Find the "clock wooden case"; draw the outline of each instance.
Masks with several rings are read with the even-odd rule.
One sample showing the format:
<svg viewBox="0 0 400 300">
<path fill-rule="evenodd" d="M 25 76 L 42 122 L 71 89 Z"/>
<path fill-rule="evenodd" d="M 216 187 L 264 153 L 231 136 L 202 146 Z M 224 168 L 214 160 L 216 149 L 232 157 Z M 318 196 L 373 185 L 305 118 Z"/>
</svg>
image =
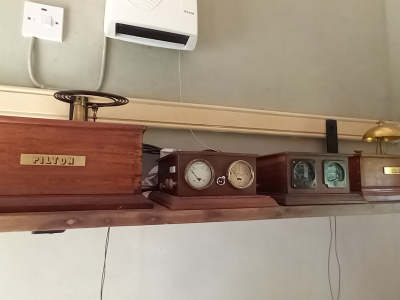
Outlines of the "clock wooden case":
<svg viewBox="0 0 400 300">
<path fill-rule="evenodd" d="M 152 208 L 154 204 L 141 195 L 142 154 L 142 137 L 146 127 L 129 125 L 29 118 L 11 117 L 0 116 L 0 123 L 0 212 L 54 211 L 66 210 L 115 209 Z"/>
<path fill-rule="evenodd" d="M 400 201 L 400 156 L 396 155 L 387 155 L 381 154 L 377 155 L 363 154 L 357 151 L 357 153 L 349 158 L 350 182 L 351 190 L 362 194 L 364 198 L 371 202 L 382 201 Z"/>
<path fill-rule="evenodd" d="M 364 203 L 367 201 L 359 194 L 350 192 L 348 160 L 349 155 L 285 152 L 269 155 L 261 156 L 257 158 L 257 189 L 259 193 L 269 195 L 282 205 L 303 205 L 326 204 Z"/>
<path fill-rule="evenodd" d="M 194 152 L 188 151 L 177 151 L 159 159 L 158 163 L 159 173 L 159 183 L 160 191 L 152 192 L 149 196 L 149 198 L 173 210 L 184 209 L 236 208 L 277 206 L 276 202 L 269 197 L 256 195 L 256 176 L 255 172 L 256 164 L 256 155 L 246 154 L 240 154 L 209 151 Z"/>
</svg>

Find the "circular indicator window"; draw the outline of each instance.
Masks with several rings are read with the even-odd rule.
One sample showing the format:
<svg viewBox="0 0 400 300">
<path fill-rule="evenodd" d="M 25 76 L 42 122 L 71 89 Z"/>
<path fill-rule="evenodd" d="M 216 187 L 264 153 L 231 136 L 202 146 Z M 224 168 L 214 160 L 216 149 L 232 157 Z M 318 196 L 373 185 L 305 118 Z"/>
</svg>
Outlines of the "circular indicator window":
<svg viewBox="0 0 400 300">
<path fill-rule="evenodd" d="M 202 190 L 207 188 L 212 185 L 214 178 L 214 171 L 211 165 L 208 161 L 201 159 L 196 159 L 189 162 L 185 170 L 185 179 L 188 185 L 192 188 L 198 190 Z"/>
<path fill-rule="evenodd" d="M 301 161 L 297 163 L 294 168 L 294 178 L 297 180 L 312 180 L 312 182 L 315 178 L 315 172 L 314 168 L 309 162 L 305 161 Z"/>
<path fill-rule="evenodd" d="M 315 188 L 316 186 L 316 181 L 315 183 L 316 176 L 314 164 L 314 162 L 310 160 L 295 160 L 293 161 L 292 172 L 292 186 L 295 188 Z"/>
<path fill-rule="evenodd" d="M 343 188 L 347 186 L 346 174 L 347 172 L 347 167 L 344 161 L 325 161 L 324 164 L 324 176 L 325 184 L 326 184 L 328 188 Z"/>
<path fill-rule="evenodd" d="M 254 179 L 254 171 L 251 165 L 247 162 L 242 160 L 238 160 L 238 161 L 233 162 L 230 166 L 228 170 L 228 180 L 232 185 L 234 187 L 239 189 L 243 189 L 248 187 L 253 183 Z"/>
<path fill-rule="evenodd" d="M 325 171 L 327 181 L 343 181 L 345 177 L 343 167 L 338 163 L 335 162 L 328 165 Z"/>
</svg>

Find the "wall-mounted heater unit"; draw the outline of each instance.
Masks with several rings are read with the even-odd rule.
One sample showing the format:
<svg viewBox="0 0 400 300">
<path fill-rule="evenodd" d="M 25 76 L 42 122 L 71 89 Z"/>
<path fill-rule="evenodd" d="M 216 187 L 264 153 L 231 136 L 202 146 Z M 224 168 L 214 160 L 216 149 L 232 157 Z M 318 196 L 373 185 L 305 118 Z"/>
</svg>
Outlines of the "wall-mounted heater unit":
<svg viewBox="0 0 400 300">
<path fill-rule="evenodd" d="M 194 50 L 197 40 L 197 0 L 106 0 L 106 5 L 104 26 L 105 34 L 108 37 L 136 43 L 159 47 L 183 50 Z"/>
</svg>

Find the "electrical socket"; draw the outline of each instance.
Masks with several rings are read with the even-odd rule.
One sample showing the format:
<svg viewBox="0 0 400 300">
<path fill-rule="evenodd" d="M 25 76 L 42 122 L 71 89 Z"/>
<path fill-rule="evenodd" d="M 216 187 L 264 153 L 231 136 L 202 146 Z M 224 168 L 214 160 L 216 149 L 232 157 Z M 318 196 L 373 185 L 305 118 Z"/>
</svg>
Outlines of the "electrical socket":
<svg viewBox="0 0 400 300">
<path fill-rule="evenodd" d="M 40 4 L 26 1 L 24 7 L 24 11 L 22 33 L 23 37 L 35 37 L 37 38 L 55 41 L 62 42 L 63 34 L 63 20 L 64 10 L 63 8 Z"/>
</svg>

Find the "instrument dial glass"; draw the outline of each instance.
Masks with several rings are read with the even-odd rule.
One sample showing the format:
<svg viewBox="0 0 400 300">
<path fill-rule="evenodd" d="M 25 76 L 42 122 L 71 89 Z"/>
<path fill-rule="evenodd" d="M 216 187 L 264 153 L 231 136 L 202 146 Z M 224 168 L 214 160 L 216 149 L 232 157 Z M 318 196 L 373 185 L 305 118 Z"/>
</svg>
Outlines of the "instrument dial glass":
<svg viewBox="0 0 400 300">
<path fill-rule="evenodd" d="M 297 163 L 294 168 L 294 178 L 297 180 L 314 180 L 315 178 L 315 171 L 312 165 L 308 162 L 304 161 L 301 161 Z"/>
<path fill-rule="evenodd" d="M 316 176 L 314 161 L 312 160 L 293 160 L 292 163 L 292 184 L 293 188 L 315 188 L 316 186 L 316 180 L 315 182 Z"/>
<path fill-rule="evenodd" d="M 208 161 L 201 159 L 197 159 L 188 163 L 185 172 L 185 179 L 188 185 L 192 188 L 198 190 L 202 190 L 207 188 L 213 184 L 214 178 L 214 170 L 212 166 Z"/>
<path fill-rule="evenodd" d="M 324 174 L 325 184 L 326 184 L 328 188 L 343 188 L 347 187 L 347 178 L 346 180 L 347 174 L 347 166 L 345 162 L 343 161 L 325 161 L 324 164 Z"/>
<path fill-rule="evenodd" d="M 326 179 L 329 181 L 343 181 L 344 179 L 344 171 L 343 169 L 338 163 L 334 162 L 327 166 L 326 171 L 325 169 L 326 175 Z"/>
<path fill-rule="evenodd" d="M 251 165 L 247 162 L 242 160 L 238 160 L 231 164 L 231 165 L 228 170 L 228 180 L 232 185 L 234 187 L 239 189 L 243 189 L 248 187 L 253 183 L 254 179 L 254 171 Z"/>
</svg>

